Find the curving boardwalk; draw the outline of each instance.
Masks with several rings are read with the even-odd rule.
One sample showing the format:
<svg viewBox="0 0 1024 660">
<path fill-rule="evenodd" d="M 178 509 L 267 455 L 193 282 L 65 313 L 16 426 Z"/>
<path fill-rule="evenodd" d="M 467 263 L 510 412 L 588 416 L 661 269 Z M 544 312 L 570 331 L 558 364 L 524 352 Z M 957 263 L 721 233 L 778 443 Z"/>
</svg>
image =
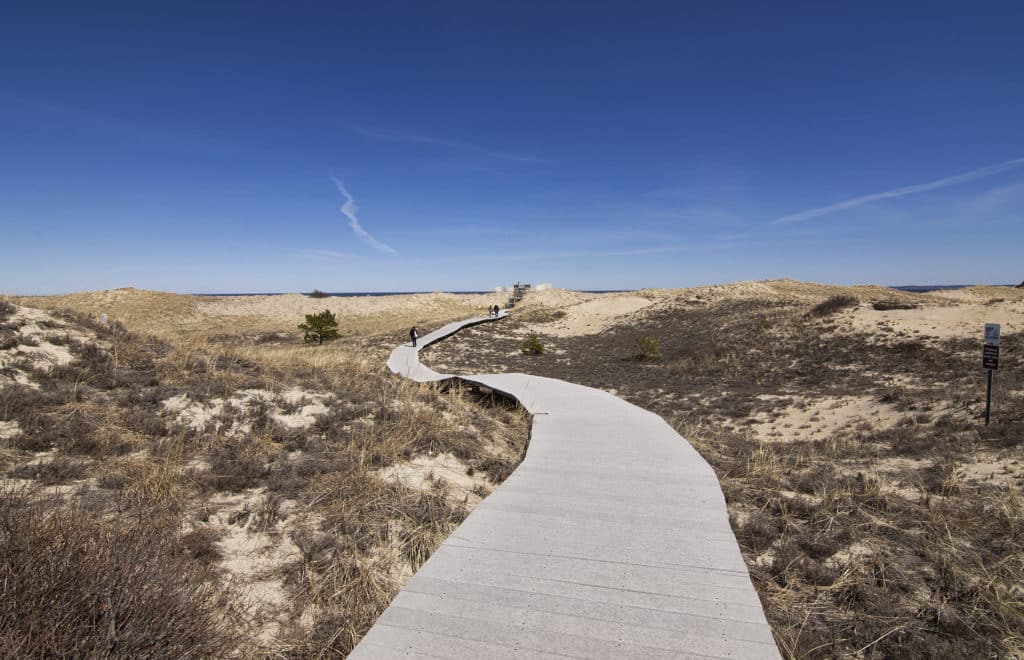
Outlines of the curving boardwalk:
<svg viewBox="0 0 1024 660">
<path fill-rule="evenodd" d="M 526 458 L 513 474 L 477 507 L 408 582 L 349 657 L 358 659 L 405 657 L 476 658 L 522 657 L 535 658 L 675 658 L 686 657 L 779 658 L 777 648 L 729 524 L 725 501 L 715 473 L 697 452 L 660 417 L 600 390 L 523 373 L 458 377 L 514 396 L 535 417 Z M 387 364 L 392 371 L 421 382 L 452 378 L 418 363 L 418 350 L 403 344 L 392 353 Z M 493 320 L 487 317 L 449 324 L 422 338 L 420 348 L 469 326 Z"/>
</svg>

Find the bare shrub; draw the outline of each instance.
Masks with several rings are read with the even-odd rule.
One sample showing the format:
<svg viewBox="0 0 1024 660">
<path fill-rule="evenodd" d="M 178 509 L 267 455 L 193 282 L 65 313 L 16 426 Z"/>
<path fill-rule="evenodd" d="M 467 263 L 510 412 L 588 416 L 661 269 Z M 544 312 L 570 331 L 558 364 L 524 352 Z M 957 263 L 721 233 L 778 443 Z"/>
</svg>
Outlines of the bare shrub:
<svg viewBox="0 0 1024 660">
<path fill-rule="evenodd" d="M 11 472 L 11 476 L 26 479 L 33 479 L 44 485 L 52 485 L 83 478 L 86 474 L 89 464 L 80 460 L 72 459 L 62 455 L 58 455 L 51 460 L 25 465 Z"/>
<path fill-rule="evenodd" d="M 224 557 L 218 543 L 222 534 L 210 526 L 198 526 L 191 531 L 181 535 L 181 542 L 185 550 L 195 559 L 205 565 L 215 564 Z"/>
<path fill-rule="evenodd" d="M 511 460 L 500 456 L 488 456 L 472 462 L 472 469 L 476 471 L 482 471 L 486 473 L 490 481 L 497 484 L 502 482 L 509 477 L 518 465 L 518 461 Z"/>
<path fill-rule="evenodd" d="M 123 526 L 107 522 L 79 508 L 55 507 L 32 501 L 22 492 L 6 491 L 0 498 L 0 583 L 0 655 L 7 657 L 226 657 L 239 648 L 241 624 L 230 596 L 215 586 L 206 568 L 182 550 L 172 521 L 142 520 Z"/>
<path fill-rule="evenodd" d="M 886 300 L 872 302 L 872 308 L 878 311 L 901 310 L 909 310 L 916 309 L 920 306 L 914 303 Z"/>
<path fill-rule="evenodd" d="M 281 510 L 282 498 L 275 493 L 271 492 L 264 495 L 259 502 L 256 507 L 252 528 L 258 531 L 267 531 L 274 528 L 278 521 L 284 519 Z"/>
<path fill-rule="evenodd" d="M 252 487 L 269 474 L 268 457 L 261 449 L 241 439 L 226 439 L 211 450 L 209 458 L 210 466 L 209 472 L 205 477 L 204 483 L 215 491 L 241 491 Z"/>
<path fill-rule="evenodd" d="M 136 406 L 127 411 L 124 415 L 124 426 L 129 429 L 144 435 L 154 437 L 160 437 L 166 435 L 168 431 L 168 427 L 166 421 L 153 409 L 140 406 Z"/>
</svg>

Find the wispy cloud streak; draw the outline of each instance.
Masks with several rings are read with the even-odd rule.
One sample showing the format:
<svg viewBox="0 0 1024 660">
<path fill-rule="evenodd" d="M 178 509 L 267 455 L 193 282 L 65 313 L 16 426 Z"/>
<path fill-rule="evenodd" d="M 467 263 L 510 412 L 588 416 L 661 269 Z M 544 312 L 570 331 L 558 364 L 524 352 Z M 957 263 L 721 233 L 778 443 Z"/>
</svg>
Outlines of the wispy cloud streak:
<svg viewBox="0 0 1024 660">
<path fill-rule="evenodd" d="M 352 132 L 365 137 L 393 142 L 430 145 L 472 153 L 494 159 L 525 163 L 533 163 L 540 162 L 538 158 L 526 155 L 510 153 L 492 149 L 470 143 L 427 136 L 380 129 L 372 129 L 349 123 L 348 127 Z"/>
<path fill-rule="evenodd" d="M 834 204 L 807 210 L 797 213 L 784 216 L 775 220 L 773 224 L 783 224 L 800 222 L 832 213 L 858 207 L 873 202 L 926 192 L 952 186 L 1001 173 L 1019 166 L 1024 165 L 1024 158 L 1018 158 L 1012 160 L 929 182 L 853 198 Z"/>
<path fill-rule="evenodd" d="M 394 254 L 398 252 L 388 245 L 378 240 L 367 231 L 361 224 L 357 216 L 358 207 L 340 179 L 332 176 L 332 179 L 338 189 L 346 199 L 345 203 L 340 207 L 340 211 L 348 219 L 350 228 L 359 238 L 369 245 L 380 251 Z"/>
</svg>

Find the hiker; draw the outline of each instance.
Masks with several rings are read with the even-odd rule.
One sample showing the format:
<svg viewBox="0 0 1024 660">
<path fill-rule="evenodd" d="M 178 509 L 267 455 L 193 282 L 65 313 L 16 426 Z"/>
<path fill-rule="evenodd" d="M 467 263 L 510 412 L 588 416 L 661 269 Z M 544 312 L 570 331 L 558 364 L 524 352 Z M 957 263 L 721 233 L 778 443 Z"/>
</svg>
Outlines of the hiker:
<svg viewBox="0 0 1024 660">
<path fill-rule="evenodd" d="M 497 317 L 500 315 L 500 308 L 496 303 L 494 306 L 494 316 Z"/>
<path fill-rule="evenodd" d="M 411 340 L 412 347 L 416 347 L 417 345 L 418 331 L 416 326 L 413 326 L 409 333 Z"/>
</svg>

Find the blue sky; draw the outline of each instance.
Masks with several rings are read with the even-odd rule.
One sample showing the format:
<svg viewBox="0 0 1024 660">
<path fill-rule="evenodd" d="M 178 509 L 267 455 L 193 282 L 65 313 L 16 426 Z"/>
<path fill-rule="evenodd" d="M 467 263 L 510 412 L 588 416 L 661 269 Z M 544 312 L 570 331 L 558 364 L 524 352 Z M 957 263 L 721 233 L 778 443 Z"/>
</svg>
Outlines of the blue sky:
<svg viewBox="0 0 1024 660">
<path fill-rule="evenodd" d="M 522 280 L 585 289 L 667 287 L 778 277 L 840 283 L 1019 283 L 1024 271 L 1024 3 L 804 3 L 562 2 L 473 2 L 278 3 L 84 3 L 5 7 L 0 29 L 0 292 L 41 293 L 128 286 L 188 292 L 474 290 Z"/>
</svg>

